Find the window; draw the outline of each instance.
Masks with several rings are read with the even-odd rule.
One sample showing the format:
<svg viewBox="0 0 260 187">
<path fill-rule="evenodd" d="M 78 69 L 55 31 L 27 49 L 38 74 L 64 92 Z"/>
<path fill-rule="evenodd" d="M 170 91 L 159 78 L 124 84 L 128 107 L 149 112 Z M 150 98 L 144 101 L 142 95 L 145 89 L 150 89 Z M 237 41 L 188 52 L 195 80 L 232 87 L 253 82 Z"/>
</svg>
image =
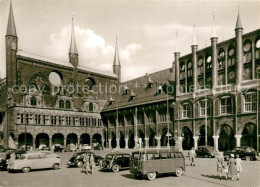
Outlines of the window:
<svg viewBox="0 0 260 187">
<path fill-rule="evenodd" d="M 29 114 L 26 114 L 26 124 L 30 124 L 29 123 L 30 118 L 29 120 Z"/>
<path fill-rule="evenodd" d="M 84 126 L 84 118 L 82 117 L 80 117 L 80 126 Z"/>
<path fill-rule="evenodd" d="M 21 116 L 21 124 L 24 124 L 24 114 L 19 115 Z"/>
<path fill-rule="evenodd" d="M 64 108 L 64 100 L 60 100 L 59 103 L 59 108 Z"/>
<path fill-rule="evenodd" d="M 147 116 L 148 124 L 156 123 L 155 122 L 155 111 L 149 111 L 148 113 L 147 111 Z"/>
<path fill-rule="evenodd" d="M 191 109 L 189 104 L 184 104 L 183 106 L 182 117 L 185 118 L 189 118 L 190 117 Z"/>
<path fill-rule="evenodd" d="M 167 120 L 167 115 L 166 111 L 159 111 L 159 118 L 160 122 L 166 122 Z"/>
<path fill-rule="evenodd" d="M 188 77 L 191 77 L 192 75 L 192 62 L 190 60 L 187 65 L 188 67 Z"/>
<path fill-rule="evenodd" d="M 56 125 L 56 116 L 51 116 L 51 123 L 52 125 Z"/>
<path fill-rule="evenodd" d="M 251 61 L 252 59 L 251 49 L 252 45 L 251 47 L 251 42 L 252 41 L 248 40 L 244 43 L 243 49 L 244 53 L 242 54 L 244 54 L 243 58 L 243 62 L 246 63 Z"/>
<path fill-rule="evenodd" d="M 38 125 L 41 124 L 41 115 L 37 115 L 36 113 L 35 118 L 36 125 L 37 123 Z"/>
<path fill-rule="evenodd" d="M 89 111 L 92 112 L 93 112 L 93 107 L 94 109 L 93 103 L 89 103 Z"/>
<path fill-rule="evenodd" d="M 36 106 L 37 105 L 37 101 L 36 97 L 32 96 L 34 97 L 31 97 L 31 101 L 30 102 L 32 106 Z"/>
<path fill-rule="evenodd" d="M 205 112 L 206 102 L 205 100 L 202 100 L 200 103 L 200 116 L 205 116 Z M 210 103 L 208 100 L 207 103 L 207 116 L 210 116 Z"/>
<path fill-rule="evenodd" d="M 66 117 L 66 125 L 71 125 L 71 117 L 67 116 Z"/>
<path fill-rule="evenodd" d="M 200 55 L 198 62 L 198 75 L 202 75 L 204 73 L 203 64 L 203 59 Z"/>
<path fill-rule="evenodd" d="M 245 95 L 245 103 L 244 108 L 245 106 L 245 111 L 256 111 L 257 109 L 257 102 L 256 93 L 249 93 Z"/>
<path fill-rule="evenodd" d="M 138 124 L 144 124 L 144 113 L 142 112 L 138 112 L 137 115 L 137 120 Z"/>
<path fill-rule="evenodd" d="M 222 98 L 221 101 L 221 112 L 220 110 L 221 114 L 231 114 L 232 112 L 232 104 L 231 97 L 224 97 L 226 98 Z"/>
<path fill-rule="evenodd" d="M 256 59 L 260 59 L 260 39 L 259 39 L 254 43 L 256 43 L 255 46 L 256 50 L 255 53 L 255 57 Z"/>
<path fill-rule="evenodd" d="M 228 66 L 232 66 L 235 65 L 235 49 L 231 46 L 228 51 Z"/>
<path fill-rule="evenodd" d="M 47 116 L 45 115 L 43 115 L 43 124 L 46 125 L 47 121 Z"/>
<path fill-rule="evenodd" d="M 96 126 L 96 118 L 92 118 L 92 126 Z"/>
<path fill-rule="evenodd" d="M 219 52 L 218 60 L 219 70 L 222 69 L 226 68 L 225 67 L 225 51 L 221 48 Z"/>
<path fill-rule="evenodd" d="M 61 116 L 59 116 L 59 125 L 62 125 L 63 117 Z"/>
<path fill-rule="evenodd" d="M 72 120 L 72 125 L 75 126 L 76 124 L 76 117 L 73 117 Z"/>
<path fill-rule="evenodd" d="M 86 119 L 86 125 L 89 126 L 90 126 L 90 118 L 88 116 Z"/>
<path fill-rule="evenodd" d="M 66 102 L 66 108 L 69 109 L 71 108 L 71 103 L 68 99 Z"/>
</svg>

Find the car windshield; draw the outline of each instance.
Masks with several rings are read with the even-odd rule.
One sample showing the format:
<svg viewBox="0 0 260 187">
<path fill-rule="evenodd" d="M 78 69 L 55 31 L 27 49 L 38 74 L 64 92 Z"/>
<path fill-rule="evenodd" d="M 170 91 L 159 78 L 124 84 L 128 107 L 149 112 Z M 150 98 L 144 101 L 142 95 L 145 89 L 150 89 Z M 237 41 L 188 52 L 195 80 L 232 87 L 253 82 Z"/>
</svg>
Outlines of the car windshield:
<svg viewBox="0 0 260 187">
<path fill-rule="evenodd" d="M 106 159 L 112 159 L 113 157 L 113 155 L 108 155 L 107 154 Z"/>
</svg>

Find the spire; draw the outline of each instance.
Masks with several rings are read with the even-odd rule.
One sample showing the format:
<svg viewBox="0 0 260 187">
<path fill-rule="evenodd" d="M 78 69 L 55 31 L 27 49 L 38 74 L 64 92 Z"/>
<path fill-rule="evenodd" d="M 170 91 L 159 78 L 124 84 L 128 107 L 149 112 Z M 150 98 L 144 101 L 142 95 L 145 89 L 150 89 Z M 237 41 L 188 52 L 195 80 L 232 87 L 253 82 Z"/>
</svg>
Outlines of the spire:
<svg viewBox="0 0 260 187">
<path fill-rule="evenodd" d="M 193 35 L 192 46 L 197 45 L 196 31 L 195 22 L 194 25 L 194 30 Z"/>
<path fill-rule="evenodd" d="M 214 8 L 213 15 L 213 21 L 212 34 L 212 38 L 218 38 L 216 30 L 215 19 L 215 11 L 216 11 Z"/>
<path fill-rule="evenodd" d="M 16 29 L 15 24 L 14 18 L 12 5 L 12 1 L 10 1 L 10 4 L 9 15 L 7 29 L 6 36 L 13 36 L 17 37 Z"/>
<path fill-rule="evenodd" d="M 238 13 L 237 17 L 236 28 L 234 29 L 243 29 L 240 17 L 239 8 L 238 6 Z"/>
<path fill-rule="evenodd" d="M 175 44 L 175 52 L 178 52 L 178 46 L 177 42 L 178 36 L 178 30 L 176 30 L 176 37 L 175 41 L 176 39 Z"/>
<path fill-rule="evenodd" d="M 116 40 L 115 53 L 113 65 L 116 66 L 120 66 L 119 54 L 118 49 L 117 37 L 116 35 Z"/>
<path fill-rule="evenodd" d="M 71 36 L 71 40 L 69 54 L 77 54 L 78 56 L 78 52 L 77 49 L 75 36 L 74 31 L 73 14 L 72 16 L 72 23 Z"/>
</svg>

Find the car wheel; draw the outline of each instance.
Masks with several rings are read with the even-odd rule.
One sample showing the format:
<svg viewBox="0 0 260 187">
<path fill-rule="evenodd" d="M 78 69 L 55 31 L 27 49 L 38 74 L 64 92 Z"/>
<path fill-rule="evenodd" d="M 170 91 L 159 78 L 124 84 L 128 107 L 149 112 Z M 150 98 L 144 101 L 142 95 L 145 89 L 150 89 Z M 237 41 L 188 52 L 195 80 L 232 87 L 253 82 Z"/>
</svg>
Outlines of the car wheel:
<svg viewBox="0 0 260 187">
<path fill-rule="evenodd" d="M 114 172 L 118 172 L 119 170 L 119 166 L 120 165 L 116 164 L 112 166 L 112 171 Z"/>
<path fill-rule="evenodd" d="M 147 174 L 147 178 L 151 181 L 155 179 L 156 177 L 156 172 L 150 172 Z"/>
<path fill-rule="evenodd" d="M 177 168 L 175 172 L 175 175 L 178 177 L 182 175 L 183 173 L 183 172 L 182 168 Z"/>
<path fill-rule="evenodd" d="M 82 161 L 78 161 L 80 162 L 77 162 L 76 166 L 77 164 L 77 168 L 78 166 L 79 168 L 83 166 L 83 162 Z"/>
<path fill-rule="evenodd" d="M 250 157 L 248 156 L 245 157 L 246 161 L 250 161 Z"/>
<path fill-rule="evenodd" d="M 29 173 L 31 169 L 29 167 L 26 167 L 22 168 L 23 173 Z"/>
<path fill-rule="evenodd" d="M 60 164 L 56 163 L 52 165 L 54 166 L 52 168 L 55 170 L 59 169 L 59 165 Z"/>
</svg>

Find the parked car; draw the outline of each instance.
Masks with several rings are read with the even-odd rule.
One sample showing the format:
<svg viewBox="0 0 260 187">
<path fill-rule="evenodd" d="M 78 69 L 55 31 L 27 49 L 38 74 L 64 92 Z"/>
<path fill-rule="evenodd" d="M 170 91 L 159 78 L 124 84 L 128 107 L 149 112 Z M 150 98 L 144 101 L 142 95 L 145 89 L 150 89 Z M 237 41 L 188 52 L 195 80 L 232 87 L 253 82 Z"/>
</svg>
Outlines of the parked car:
<svg viewBox="0 0 260 187">
<path fill-rule="evenodd" d="M 69 160 L 67 164 L 68 167 L 74 167 L 72 166 L 81 167 L 85 164 L 84 163 L 83 159 L 86 155 L 87 154 L 92 154 L 94 155 L 95 163 L 96 165 L 100 165 L 102 163 L 103 157 L 96 155 L 92 152 L 88 151 L 80 151 L 82 152 L 78 152 L 73 155 Z"/>
<path fill-rule="evenodd" d="M 4 155 L 2 151 L 0 161 L 0 168 L 1 170 L 5 170 L 7 169 L 8 161 L 9 161 L 11 157 L 11 153 L 12 154 L 14 153 L 15 155 L 15 159 L 19 158 L 21 155 L 21 154 L 25 154 L 27 152 L 25 151 L 18 151 L 12 152 L 13 151 L 9 152 L 3 152 L 5 153 Z"/>
<path fill-rule="evenodd" d="M 61 164 L 61 159 L 59 158 L 53 157 L 49 157 L 44 154 L 45 153 L 28 153 L 21 155 L 21 157 L 19 159 L 13 160 L 10 161 L 7 168 L 9 172 L 16 170 L 21 170 L 25 173 L 27 173 L 32 169 L 43 169 L 48 168 L 59 169 L 59 168 Z"/>
<path fill-rule="evenodd" d="M 197 150 L 195 150 L 197 157 L 215 157 L 216 153 L 216 152 L 213 147 L 209 146 L 199 146 Z"/>
<path fill-rule="evenodd" d="M 46 151 L 51 149 L 48 147 L 46 146 L 48 145 L 42 144 L 40 146 L 39 144 L 38 150 L 41 151 L 42 150 L 46 150 Z"/>
<path fill-rule="evenodd" d="M 63 148 L 65 147 L 59 144 L 55 144 L 54 146 L 53 144 L 53 151 L 56 152 L 64 152 L 65 149 Z"/>
<path fill-rule="evenodd" d="M 185 159 L 182 153 L 178 151 L 173 150 L 169 150 L 163 149 L 165 150 L 158 150 L 160 151 L 155 150 L 141 151 L 142 152 L 137 151 L 132 153 L 132 158 L 133 158 L 130 162 L 130 173 L 133 173 L 136 178 L 140 178 L 144 175 L 146 175 L 149 180 L 153 180 L 155 179 L 157 174 L 162 173 L 174 173 L 178 177 L 182 175 L 184 170 L 185 170 Z"/>
<path fill-rule="evenodd" d="M 91 150 L 91 146 L 88 144 L 83 144 L 81 148 L 81 151 L 84 151 Z"/>
<path fill-rule="evenodd" d="M 225 156 L 228 160 L 229 159 L 231 154 L 238 155 L 242 159 L 246 159 L 248 161 L 252 160 L 256 160 L 259 159 L 260 155 L 260 153 L 255 150 L 254 148 L 247 146 L 240 146 L 242 147 L 237 147 L 233 150 L 225 151 L 224 154 L 224 158 Z"/>
<path fill-rule="evenodd" d="M 102 163 L 102 166 L 104 170 L 112 170 L 113 172 L 117 172 L 121 169 L 129 169 L 130 159 L 131 159 L 131 155 L 126 153 L 122 153 L 116 152 L 117 153 L 113 153 L 107 154 L 105 158 Z"/>
<path fill-rule="evenodd" d="M 103 148 L 101 144 L 97 143 L 93 143 L 93 146 L 94 150 L 103 150 Z"/>
<path fill-rule="evenodd" d="M 77 148 L 75 144 L 70 144 L 66 147 L 65 151 L 68 152 L 76 152 L 77 150 Z"/>
</svg>

